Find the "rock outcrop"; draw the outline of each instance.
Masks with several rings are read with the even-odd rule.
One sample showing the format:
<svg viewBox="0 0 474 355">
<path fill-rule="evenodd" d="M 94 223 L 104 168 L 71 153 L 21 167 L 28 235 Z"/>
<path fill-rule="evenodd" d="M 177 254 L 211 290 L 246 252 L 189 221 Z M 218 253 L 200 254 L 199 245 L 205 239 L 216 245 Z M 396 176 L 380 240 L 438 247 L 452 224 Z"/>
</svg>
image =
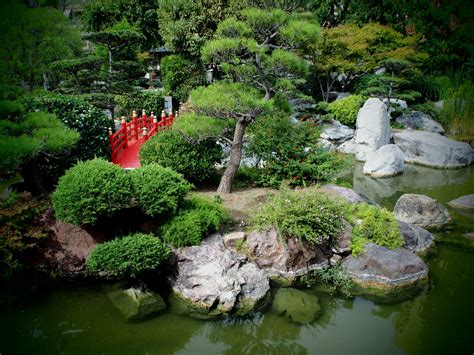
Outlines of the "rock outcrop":
<svg viewBox="0 0 474 355">
<path fill-rule="evenodd" d="M 413 224 L 420 227 L 433 228 L 441 228 L 450 223 L 451 221 L 447 208 L 436 200 L 429 197 L 430 196 L 415 194 L 403 194 L 398 200 L 395 205 L 393 213 L 397 219 L 404 222 Z"/>
<path fill-rule="evenodd" d="M 468 195 L 462 196 L 449 202 L 448 201 L 448 205 L 455 208 L 462 209 L 474 209 L 474 194 L 472 194 Z"/>
<path fill-rule="evenodd" d="M 167 278 L 173 293 L 170 298 L 173 308 L 180 309 L 185 313 L 198 318 L 211 318 L 232 313 L 240 315 L 247 314 L 265 303 L 269 289 L 269 280 L 263 271 L 258 268 L 256 264 L 247 261 L 245 256 L 225 248 L 221 237 L 217 235 L 205 241 L 199 246 L 186 247 L 174 251 L 170 261 L 170 271 Z"/>
<path fill-rule="evenodd" d="M 354 285 L 353 293 L 365 296 L 380 302 L 397 302 L 411 297 L 420 291 L 427 284 L 428 278 L 428 268 L 422 259 L 407 249 L 401 248 L 391 250 L 368 242 L 365 246 L 365 251 L 360 255 L 356 257 L 351 255 L 343 260 L 342 264 L 345 270 L 350 277 Z"/>
<path fill-rule="evenodd" d="M 402 125 L 407 128 L 415 129 L 432 132 L 440 134 L 445 134 L 443 127 L 428 114 L 422 112 L 416 111 L 412 111 L 411 113 L 405 114 L 400 116 L 396 118 L 396 122 Z"/>
<path fill-rule="evenodd" d="M 423 255 L 429 251 L 435 244 L 435 239 L 433 235 L 425 229 L 412 224 L 397 220 L 401 233 L 404 238 L 405 242 L 404 248 L 405 248 L 419 255 Z"/>
<path fill-rule="evenodd" d="M 364 203 L 373 204 L 368 198 L 363 195 L 356 192 L 352 189 L 336 185 L 330 184 L 320 186 L 320 190 L 332 197 L 340 197 L 346 200 L 351 203 Z"/>
<path fill-rule="evenodd" d="M 468 143 L 458 142 L 436 133 L 424 131 L 404 131 L 394 134 L 394 141 L 405 154 L 405 162 L 443 169 L 458 168 L 471 165 L 474 151 Z"/>
<path fill-rule="evenodd" d="M 382 101 L 377 98 L 370 98 L 365 103 L 363 107 L 359 110 L 356 123 L 355 139 L 356 149 L 355 155 L 357 160 L 362 161 L 366 161 L 368 154 L 374 152 L 382 146 L 390 143 L 391 136 L 390 119 L 388 114 L 386 105 Z"/>
<path fill-rule="evenodd" d="M 305 324 L 306 323 L 311 323 L 317 319 L 322 313 L 317 296 L 297 289 L 287 288 L 280 288 L 275 295 L 272 304 L 272 311 L 280 315 L 285 317 L 291 321 L 297 323 Z"/>
<path fill-rule="evenodd" d="M 364 165 L 363 170 L 364 174 L 374 177 L 391 177 L 403 173 L 404 167 L 404 154 L 395 144 L 387 144 L 367 156 L 367 160 Z"/>
<path fill-rule="evenodd" d="M 328 261 L 332 254 L 328 245 L 316 246 L 308 246 L 296 239 L 292 238 L 287 238 L 285 243 L 281 243 L 279 233 L 272 228 L 265 231 L 255 231 L 248 235 L 245 245 L 255 262 L 274 282 L 284 285 L 291 285 L 301 276 L 306 274 L 311 271 L 321 269 L 328 266 Z"/>
</svg>

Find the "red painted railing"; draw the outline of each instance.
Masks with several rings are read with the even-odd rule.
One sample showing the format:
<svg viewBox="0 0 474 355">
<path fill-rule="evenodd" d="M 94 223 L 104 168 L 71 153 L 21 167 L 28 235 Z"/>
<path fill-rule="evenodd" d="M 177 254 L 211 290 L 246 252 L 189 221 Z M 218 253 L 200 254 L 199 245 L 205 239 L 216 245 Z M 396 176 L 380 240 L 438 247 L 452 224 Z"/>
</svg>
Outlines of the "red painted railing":
<svg viewBox="0 0 474 355">
<path fill-rule="evenodd" d="M 141 118 L 138 118 L 136 111 L 134 111 L 130 122 L 126 122 L 125 117 L 122 117 L 121 122 L 121 128 L 114 133 L 110 127 L 108 131 L 111 150 L 111 159 L 113 163 L 117 163 L 117 157 L 127 149 L 129 145 L 136 143 L 138 144 L 142 144 L 159 131 L 169 128 L 172 124 L 175 117 L 170 110 L 168 117 L 163 110 L 159 122 L 152 112 L 149 118 L 143 109 Z"/>
</svg>

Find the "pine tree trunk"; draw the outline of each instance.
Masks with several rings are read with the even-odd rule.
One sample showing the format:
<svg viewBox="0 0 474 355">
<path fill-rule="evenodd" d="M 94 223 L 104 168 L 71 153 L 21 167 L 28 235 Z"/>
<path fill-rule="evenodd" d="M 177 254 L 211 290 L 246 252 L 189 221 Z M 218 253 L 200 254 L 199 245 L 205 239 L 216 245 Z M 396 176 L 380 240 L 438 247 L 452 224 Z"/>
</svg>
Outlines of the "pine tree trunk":
<svg viewBox="0 0 474 355">
<path fill-rule="evenodd" d="M 245 130 L 248 124 L 249 123 L 245 121 L 239 120 L 236 122 L 236 126 L 233 141 L 231 148 L 229 161 L 220 182 L 219 186 L 217 190 L 218 193 L 230 193 L 235 175 L 239 168 L 241 160 L 242 155 L 243 141 Z"/>
</svg>

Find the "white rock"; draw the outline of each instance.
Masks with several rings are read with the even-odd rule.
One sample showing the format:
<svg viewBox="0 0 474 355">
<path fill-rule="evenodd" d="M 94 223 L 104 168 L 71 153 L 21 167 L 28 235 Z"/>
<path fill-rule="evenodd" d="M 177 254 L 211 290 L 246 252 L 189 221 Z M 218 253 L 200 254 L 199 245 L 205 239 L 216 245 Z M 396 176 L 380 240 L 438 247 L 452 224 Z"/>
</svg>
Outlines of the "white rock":
<svg viewBox="0 0 474 355">
<path fill-rule="evenodd" d="M 355 141 L 355 138 L 353 138 L 349 140 L 338 146 L 336 149 L 339 152 L 349 154 L 356 154 L 357 148 Z"/>
<path fill-rule="evenodd" d="M 396 118 L 396 122 L 404 126 L 405 127 L 438 133 L 440 134 L 444 134 L 444 130 L 440 123 L 436 121 L 428 114 L 418 111 L 412 111 L 411 113 L 405 114 L 400 116 Z"/>
<path fill-rule="evenodd" d="M 354 136 L 354 129 L 349 128 L 349 127 L 342 124 L 336 120 L 332 120 L 332 121 L 324 125 L 323 130 L 320 136 L 321 138 L 325 139 L 334 144 L 341 144 L 346 141 L 350 139 Z"/>
<path fill-rule="evenodd" d="M 388 144 L 383 146 L 373 153 L 369 154 L 363 168 L 363 173 L 370 176 L 375 177 L 388 177 L 401 174 L 404 168 L 404 153 L 396 145 L 392 144 Z"/>
<path fill-rule="evenodd" d="M 227 247 L 236 247 L 237 243 L 245 240 L 245 233 L 243 232 L 232 232 L 234 233 L 230 233 L 223 236 L 224 244 Z"/>
<path fill-rule="evenodd" d="M 456 168 L 471 165 L 474 151 L 468 143 L 458 142 L 436 133 L 424 131 L 404 131 L 399 133 L 394 133 L 394 141 L 405 154 L 405 162 L 443 169 L 448 168 Z"/>
</svg>

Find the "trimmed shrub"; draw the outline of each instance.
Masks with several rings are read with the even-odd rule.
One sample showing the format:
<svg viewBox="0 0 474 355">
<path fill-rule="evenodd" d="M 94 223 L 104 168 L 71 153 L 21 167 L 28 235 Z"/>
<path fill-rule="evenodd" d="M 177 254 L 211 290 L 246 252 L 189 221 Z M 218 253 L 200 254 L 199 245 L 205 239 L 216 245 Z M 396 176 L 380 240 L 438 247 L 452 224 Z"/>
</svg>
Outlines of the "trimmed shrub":
<svg viewBox="0 0 474 355">
<path fill-rule="evenodd" d="M 198 182 L 203 181 L 210 177 L 215 171 L 214 165 L 221 160 L 222 152 L 222 148 L 216 144 L 216 140 L 212 139 L 194 140 L 183 134 L 174 130 L 165 130 L 154 136 L 141 147 L 140 154 L 140 160 L 146 167 L 146 164 L 156 163 L 174 170 L 179 173 L 183 174 L 186 179 L 193 182 Z"/>
<path fill-rule="evenodd" d="M 122 115 L 127 117 L 131 117 L 134 110 L 137 111 L 138 116 L 141 116 L 141 111 L 145 110 L 147 115 L 150 116 L 152 111 L 156 116 L 160 118 L 161 112 L 164 108 L 164 102 L 163 95 L 161 91 L 147 91 L 143 90 L 138 92 L 129 93 L 115 96 L 115 100 L 116 100 L 120 107 L 117 113 L 118 115 Z"/>
<path fill-rule="evenodd" d="M 159 238 L 140 233 L 109 241 L 98 245 L 95 250 L 91 253 L 87 260 L 87 268 L 90 272 L 99 273 L 104 273 L 108 276 L 117 277 L 130 277 L 134 278 L 145 272 L 154 270 L 160 266 L 168 257 L 170 253 L 169 249 Z"/>
<path fill-rule="evenodd" d="M 207 234 L 218 230 L 223 222 L 227 219 L 227 214 L 223 207 L 217 203 L 201 197 L 194 196 L 186 201 L 178 215 L 174 217 L 163 226 L 161 230 L 161 235 L 164 241 L 176 247 L 181 247 L 185 246 L 198 245 Z"/>
<path fill-rule="evenodd" d="M 95 224 L 101 216 L 111 216 L 116 212 L 122 209 L 129 207 L 132 196 L 132 186 L 130 178 L 125 170 L 113 164 L 101 159 L 96 159 L 79 163 L 67 171 L 65 175 L 60 178 L 59 183 L 52 197 L 57 219 L 72 223 L 78 225 Z"/>
<path fill-rule="evenodd" d="M 283 238 L 290 237 L 290 236 L 313 245 L 317 245 L 329 240 L 337 235 L 340 227 L 340 222 L 343 217 L 344 210 L 339 202 L 332 199 L 323 194 L 308 190 L 292 191 L 285 189 L 275 196 L 271 202 L 263 206 L 257 213 L 253 219 L 253 223 L 257 228 L 262 229 L 270 227 L 275 227 Z"/>
<path fill-rule="evenodd" d="M 176 212 L 180 203 L 183 199 L 187 192 L 191 189 L 192 185 L 185 180 L 182 175 L 169 168 L 156 164 L 150 164 L 131 171 L 130 176 L 133 186 L 136 205 L 142 209 L 144 213 L 150 216 L 155 216 L 167 214 L 172 214 Z"/>
<path fill-rule="evenodd" d="M 345 98 L 333 102 L 328 105 L 328 110 L 331 115 L 337 120 L 342 123 L 351 127 L 355 127 L 358 112 L 360 108 L 363 104 L 366 98 L 358 95 L 352 95 Z"/>
<path fill-rule="evenodd" d="M 14 101 L 4 100 L 0 102 L 0 119 L 12 119 L 19 116 L 24 113 L 25 109 L 23 105 L 18 102 Z"/>
</svg>

